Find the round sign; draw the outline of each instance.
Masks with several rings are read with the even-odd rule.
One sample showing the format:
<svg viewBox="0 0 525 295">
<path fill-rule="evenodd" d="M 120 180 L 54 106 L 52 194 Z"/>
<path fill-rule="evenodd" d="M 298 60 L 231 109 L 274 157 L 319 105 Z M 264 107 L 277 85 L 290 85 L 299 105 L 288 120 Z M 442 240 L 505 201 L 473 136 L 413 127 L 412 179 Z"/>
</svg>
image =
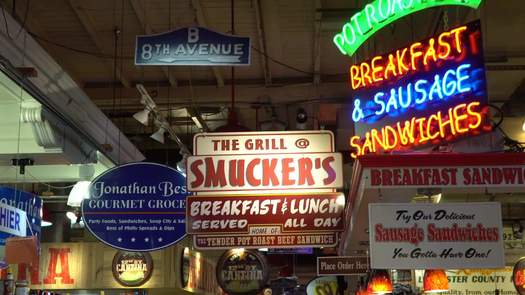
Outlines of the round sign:
<svg viewBox="0 0 525 295">
<path fill-rule="evenodd" d="M 114 257 L 112 264 L 112 272 L 115 279 L 122 285 L 128 287 L 135 287 L 140 286 L 147 282 L 151 276 L 153 269 L 153 262 L 150 254 L 146 252 L 130 252 L 118 251 Z"/>
<path fill-rule="evenodd" d="M 515 265 L 514 265 L 512 278 L 513 284 L 519 294 L 521 295 L 525 294 L 525 257 L 523 257 L 518 260 Z"/>
<path fill-rule="evenodd" d="M 221 256 L 217 264 L 216 273 L 218 282 L 225 293 L 232 295 L 241 295 L 256 294 L 264 288 L 268 279 L 268 270 L 265 258 L 256 251 L 252 250 L 234 249 L 226 252 Z"/>
<path fill-rule="evenodd" d="M 186 235 L 185 224 L 185 212 L 187 191 L 185 176 L 173 168 L 159 164 L 153 163 L 140 162 L 119 166 L 109 170 L 97 177 L 90 185 L 90 198 L 82 201 L 82 217 L 86 226 L 96 238 L 112 247 L 129 251 L 153 251 L 172 245 L 180 240 Z"/>
<path fill-rule="evenodd" d="M 323 277 L 318 277 L 313 279 L 307 284 L 306 289 L 306 295 L 333 295 L 338 294 L 338 282 L 337 277 L 333 276 L 327 276 Z"/>
</svg>

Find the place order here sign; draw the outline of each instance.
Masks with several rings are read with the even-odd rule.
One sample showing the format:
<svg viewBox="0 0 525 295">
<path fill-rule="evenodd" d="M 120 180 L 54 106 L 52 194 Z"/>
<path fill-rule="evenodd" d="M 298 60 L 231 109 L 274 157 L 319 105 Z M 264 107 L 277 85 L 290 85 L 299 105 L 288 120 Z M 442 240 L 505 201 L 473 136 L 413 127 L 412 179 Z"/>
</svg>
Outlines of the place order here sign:
<svg viewBox="0 0 525 295">
<path fill-rule="evenodd" d="M 187 186 L 189 191 L 197 192 L 196 196 L 189 197 L 187 207 L 187 232 L 194 235 L 194 243 L 197 248 L 212 249 L 225 249 L 235 247 L 254 248 L 332 246 L 336 245 L 339 232 L 343 231 L 342 218 L 344 203 L 344 195 L 334 190 L 343 186 L 341 153 L 335 153 L 334 136 L 330 131 L 290 131 L 285 132 L 205 133 L 197 134 L 194 138 L 194 156 L 189 157 L 187 163 Z"/>
</svg>

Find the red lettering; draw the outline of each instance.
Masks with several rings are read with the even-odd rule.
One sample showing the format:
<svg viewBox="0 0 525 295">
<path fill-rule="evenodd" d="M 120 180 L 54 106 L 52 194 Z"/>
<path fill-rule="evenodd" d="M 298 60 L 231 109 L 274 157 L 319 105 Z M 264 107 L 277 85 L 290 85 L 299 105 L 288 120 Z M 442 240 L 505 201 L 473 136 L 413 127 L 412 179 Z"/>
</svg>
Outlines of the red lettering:
<svg viewBox="0 0 525 295">
<path fill-rule="evenodd" d="M 30 266 L 26 264 L 20 264 L 19 263 L 18 268 L 17 280 L 22 281 L 27 281 L 27 271 L 29 270 L 31 282 L 32 285 L 40 284 L 39 275 L 39 265 L 32 265 Z"/>
<path fill-rule="evenodd" d="M 190 165 L 190 169 L 193 175 L 195 175 L 195 180 L 190 183 L 191 187 L 196 187 L 201 186 L 204 180 L 204 177 L 199 168 L 199 166 L 203 164 L 203 161 L 201 160 L 197 160 Z"/>
<path fill-rule="evenodd" d="M 251 161 L 250 162 L 247 167 L 246 175 L 247 181 L 251 186 L 259 186 L 261 182 L 260 180 L 255 178 L 254 170 L 255 168 L 254 167 L 260 163 L 260 159 L 255 159 Z"/>
<path fill-rule="evenodd" d="M 205 186 L 208 187 L 212 186 L 213 187 L 219 186 L 223 187 L 226 186 L 227 181 L 226 178 L 224 168 L 224 160 L 218 160 L 217 164 L 217 168 L 215 168 L 214 162 L 212 157 L 208 157 L 205 159 L 206 167 L 206 173 Z"/>
<path fill-rule="evenodd" d="M 47 275 L 44 279 L 44 284 L 57 284 L 57 278 L 61 278 L 61 284 L 73 284 L 75 280 L 71 278 L 69 270 L 68 257 L 70 252 L 70 248 L 49 248 L 50 261 L 48 266 Z M 57 274 L 58 260 L 60 257 L 60 266 L 61 272 Z"/>
<path fill-rule="evenodd" d="M 308 185 L 313 185 L 315 182 L 312 175 L 312 170 L 313 164 L 311 159 L 309 158 L 301 158 L 298 165 L 299 170 L 298 172 L 299 176 L 298 181 L 298 185 L 304 185 L 307 181 Z"/>
<path fill-rule="evenodd" d="M 296 170 L 292 167 L 289 165 L 292 163 L 293 159 L 289 158 L 286 158 L 282 160 L 282 185 L 284 185 L 289 186 L 294 185 L 294 180 L 290 178 L 290 174 Z"/>
<path fill-rule="evenodd" d="M 270 185 L 270 180 L 272 185 L 279 185 L 279 181 L 277 176 L 275 172 L 276 172 L 276 167 L 278 162 L 277 159 L 265 159 L 262 161 L 263 173 L 263 179 L 262 181 L 264 186 Z M 284 174 L 284 169 L 283 172 Z"/>
<path fill-rule="evenodd" d="M 392 172 L 390 170 L 384 169 L 383 168 L 381 175 L 382 173 L 382 181 L 383 185 L 387 186 L 391 186 L 393 184 L 392 179 Z"/>
<path fill-rule="evenodd" d="M 237 186 L 241 187 L 244 186 L 244 166 L 245 160 L 239 160 L 235 161 L 230 161 L 229 164 L 229 179 L 231 186 Z"/>
<path fill-rule="evenodd" d="M 399 169 L 394 169 L 393 172 L 393 176 L 394 184 L 397 185 L 402 185 L 401 178 L 401 170 Z"/>
<path fill-rule="evenodd" d="M 381 173 L 380 171 L 376 169 L 372 169 L 371 172 L 371 185 L 373 186 L 377 186 L 381 185 Z"/>
</svg>

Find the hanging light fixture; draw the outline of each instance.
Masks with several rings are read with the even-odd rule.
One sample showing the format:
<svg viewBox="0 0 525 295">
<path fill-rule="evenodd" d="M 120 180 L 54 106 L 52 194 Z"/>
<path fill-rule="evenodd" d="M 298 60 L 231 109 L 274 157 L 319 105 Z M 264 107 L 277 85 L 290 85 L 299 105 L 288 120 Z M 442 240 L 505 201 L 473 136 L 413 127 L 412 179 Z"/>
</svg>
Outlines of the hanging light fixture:
<svg viewBox="0 0 525 295">
<path fill-rule="evenodd" d="M 81 203 L 83 199 L 88 199 L 89 197 L 89 190 L 91 182 L 89 181 L 78 181 L 73 187 L 70 192 L 68 197 L 67 204 L 68 206 L 75 207 L 80 207 Z"/>
<path fill-rule="evenodd" d="M 164 124 L 160 124 L 159 129 L 149 137 L 163 144 L 165 143 L 165 139 L 164 135 L 167 131 L 167 126 Z"/>
<path fill-rule="evenodd" d="M 51 217 L 51 213 L 50 213 L 49 209 L 44 206 L 42 208 L 42 212 L 41 227 L 47 227 L 53 225 Z"/>
<path fill-rule="evenodd" d="M 146 106 L 146 108 L 145 109 L 134 114 L 133 116 L 137 121 L 146 126 L 148 126 L 149 117 L 149 113 L 152 111 Z"/>
<path fill-rule="evenodd" d="M 385 270 L 373 270 L 370 277 L 367 288 L 367 292 L 370 294 L 383 294 L 392 293 L 393 289 L 392 281 L 391 281 L 389 273 Z"/>
<path fill-rule="evenodd" d="M 445 292 L 449 290 L 449 284 L 448 279 L 444 270 L 440 269 L 436 270 L 435 268 L 430 270 L 425 270 L 423 281 L 423 289 L 425 293 L 432 293 Z"/>
</svg>

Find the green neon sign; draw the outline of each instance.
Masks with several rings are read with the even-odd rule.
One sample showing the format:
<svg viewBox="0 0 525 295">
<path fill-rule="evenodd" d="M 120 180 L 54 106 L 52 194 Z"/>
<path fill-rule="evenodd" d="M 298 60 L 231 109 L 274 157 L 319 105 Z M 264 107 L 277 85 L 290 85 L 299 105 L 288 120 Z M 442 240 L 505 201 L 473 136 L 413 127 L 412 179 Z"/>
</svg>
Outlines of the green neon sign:
<svg viewBox="0 0 525 295">
<path fill-rule="evenodd" d="M 363 43 L 380 29 L 397 20 L 410 14 L 426 9 L 439 6 L 452 5 L 467 6 L 475 9 L 479 7 L 481 0 L 376 0 L 366 5 L 362 10 L 351 17 L 350 21 L 344 25 L 341 32 L 334 36 L 333 40 L 341 53 L 352 56 Z"/>
</svg>

